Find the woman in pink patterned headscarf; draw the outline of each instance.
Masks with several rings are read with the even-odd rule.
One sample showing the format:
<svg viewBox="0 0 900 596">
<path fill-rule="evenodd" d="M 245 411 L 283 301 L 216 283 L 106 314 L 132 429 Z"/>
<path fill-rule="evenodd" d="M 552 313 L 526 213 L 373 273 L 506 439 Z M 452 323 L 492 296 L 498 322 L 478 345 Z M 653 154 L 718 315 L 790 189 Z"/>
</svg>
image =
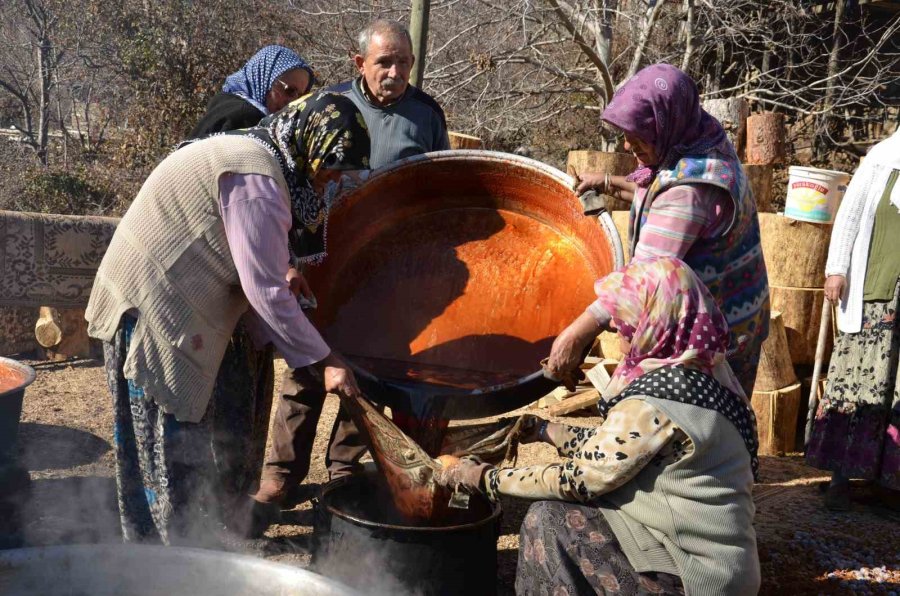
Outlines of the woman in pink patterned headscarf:
<svg viewBox="0 0 900 596">
<path fill-rule="evenodd" d="M 554 341 L 547 367 L 554 375 L 571 370 L 580 363 L 582 351 L 601 330 L 615 330 L 627 345 L 626 353 L 598 405 L 606 420 L 597 427 L 570 426 L 529 417 L 523 426 L 532 429 L 521 442 L 541 441 L 556 447 L 563 463 L 501 469 L 463 459 L 438 473 L 437 482 L 453 487 L 484 491 L 494 500 L 501 494 L 535 500 L 521 528 L 516 594 L 588 594 L 648 594 L 750 595 L 757 593 L 760 578 L 754 530 L 751 488 L 758 467 L 755 419 L 738 381 L 724 359 L 729 336 L 726 321 L 706 287 L 685 263 L 675 258 L 637 259 L 595 283 L 598 299 Z"/>
<path fill-rule="evenodd" d="M 602 115 L 603 121 L 624 133 L 626 147 L 638 160 L 638 168 L 626 177 L 608 176 L 605 172 L 583 173 L 578 193 L 592 189 L 632 201 L 628 241 L 633 257 L 675 256 L 690 265 L 710 291 L 729 324 L 730 363 L 747 394 L 753 390 L 761 346 L 768 334 L 769 313 L 768 282 L 759 239 L 759 227 L 754 200 L 738 157 L 719 122 L 702 108 L 696 84 L 686 73 L 668 64 L 655 64 L 640 71 L 617 91 Z"/>
</svg>

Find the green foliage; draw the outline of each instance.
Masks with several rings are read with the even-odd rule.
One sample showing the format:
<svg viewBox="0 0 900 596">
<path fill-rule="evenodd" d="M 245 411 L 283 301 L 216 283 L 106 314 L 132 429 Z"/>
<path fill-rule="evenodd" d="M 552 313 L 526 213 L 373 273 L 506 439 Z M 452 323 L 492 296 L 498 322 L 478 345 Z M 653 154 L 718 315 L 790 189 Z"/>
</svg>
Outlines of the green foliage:
<svg viewBox="0 0 900 596">
<path fill-rule="evenodd" d="M 35 164 L 22 173 L 22 184 L 15 204 L 8 206 L 17 210 L 47 213 L 88 215 L 108 215 L 122 212 L 124 205 L 115 189 L 116 185 L 97 168 L 89 168 L 83 165 L 67 170 Z"/>
</svg>

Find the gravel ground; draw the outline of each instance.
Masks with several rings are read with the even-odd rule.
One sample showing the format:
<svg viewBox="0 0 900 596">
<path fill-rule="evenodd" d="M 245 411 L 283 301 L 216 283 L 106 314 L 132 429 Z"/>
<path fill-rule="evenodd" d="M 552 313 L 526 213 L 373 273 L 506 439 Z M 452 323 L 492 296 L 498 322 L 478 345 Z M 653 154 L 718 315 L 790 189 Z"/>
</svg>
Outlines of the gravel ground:
<svg viewBox="0 0 900 596">
<path fill-rule="evenodd" d="M 38 378 L 26 393 L 20 436 L 21 456 L 33 479 L 32 496 L 23 513 L 25 534 L 29 546 L 81 542 L 114 542 L 119 540 L 112 452 L 112 411 L 103 369 L 94 361 L 63 363 L 30 362 L 38 370 Z M 882 507 L 866 485 L 856 485 L 853 511 L 837 514 L 823 510 L 820 487 L 828 476 L 805 466 L 799 454 L 780 458 L 762 458 L 762 482 L 754 489 L 757 506 L 756 524 L 763 575 L 762 594 L 900 594 L 900 514 Z M 267 534 L 284 552 L 270 558 L 291 564 L 307 566 L 312 513 L 309 501 L 285 513 L 282 525 L 273 526 Z M 499 552 L 498 594 L 512 594 L 518 546 L 518 529 L 528 504 L 520 501 L 504 500 Z M 325 444 L 337 409 L 337 398 L 329 397 L 320 423 L 308 485 L 327 481 L 324 463 Z M 520 448 L 519 465 L 557 460 L 555 452 L 545 445 L 528 445 Z M 584 426 L 598 423 L 596 417 L 571 420 Z M 277 364 L 279 377 L 284 363 Z"/>
</svg>

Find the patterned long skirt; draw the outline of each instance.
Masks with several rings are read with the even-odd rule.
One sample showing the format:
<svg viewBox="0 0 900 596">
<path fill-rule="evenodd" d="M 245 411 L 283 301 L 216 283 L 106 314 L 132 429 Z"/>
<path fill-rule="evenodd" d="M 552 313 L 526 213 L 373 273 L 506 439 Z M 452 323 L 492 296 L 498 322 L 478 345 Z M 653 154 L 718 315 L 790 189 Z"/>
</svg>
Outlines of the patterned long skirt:
<svg viewBox="0 0 900 596">
<path fill-rule="evenodd" d="M 274 374 L 271 348 L 257 352 L 240 324 L 234 334 L 222 362 L 207 411 L 199 423 L 180 422 L 160 409 L 153 398 L 122 374 L 136 319 L 126 314 L 113 340 L 104 345 L 107 378 L 114 402 L 116 475 L 121 524 L 125 541 L 218 547 L 227 544 L 226 537 L 243 534 L 252 515 L 253 503 L 249 496 L 258 481 L 263 461 L 273 389 Z"/>
<path fill-rule="evenodd" d="M 520 530 L 520 543 L 515 590 L 518 596 L 571 596 L 592 594 L 605 595 L 685 594 L 679 576 L 665 573 L 638 573 L 628 560 L 603 515 L 595 508 L 574 504 L 551 501 L 539 501 L 530 506 Z"/>
<path fill-rule="evenodd" d="M 898 388 L 898 356 L 900 352 L 900 331 L 896 317 L 900 287 L 899 283 L 893 298 L 890 302 L 864 302 L 861 332 L 850 334 L 841 333 L 836 340 L 828 375 L 827 389 L 818 409 L 806 457 L 809 464 L 820 469 L 839 472 L 848 477 L 875 481 L 887 488 L 900 491 L 900 392 Z"/>
</svg>

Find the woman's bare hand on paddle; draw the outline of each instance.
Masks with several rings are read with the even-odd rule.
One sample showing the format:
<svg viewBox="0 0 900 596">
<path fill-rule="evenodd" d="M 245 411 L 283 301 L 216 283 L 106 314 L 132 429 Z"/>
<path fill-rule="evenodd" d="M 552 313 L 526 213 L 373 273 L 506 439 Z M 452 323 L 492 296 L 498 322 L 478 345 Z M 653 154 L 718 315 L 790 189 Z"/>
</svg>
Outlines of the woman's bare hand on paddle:
<svg viewBox="0 0 900 596">
<path fill-rule="evenodd" d="M 354 375 L 352 371 L 346 363 L 338 356 L 333 352 L 323 360 L 319 364 L 323 374 L 324 385 L 327 392 L 331 393 L 340 394 L 349 397 L 359 397 L 361 393 Z"/>
<path fill-rule="evenodd" d="M 292 267 L 288 271 L 286 278 L 289 284 L 289 288 L 295 297 L 303 296 L 305 298 L 309 300 L 313 300 L 313 294 L 307 282 L 302 274 L 295 268 Z"/>
<path fill-rule="evenodd" d="M 824 290 L 825 297 L 831 302 L 836 304 L 840 299 L 843 294 L 846 284 L 846 278 L 842 275 L 829 275 L 825 281 Z"/>
<path fill-rule="evenodd" d="M 601 329 L 595 318 L 589 312 L 584 312 L 558 336 L 553 343 L 546 367 L 549 373 L 559 378 L 577 369 L 581 363 L 584 350 L 596 337 Z"/>
<path fill-rule="evenodd" d="M 590 190 L 596 190 L 602 192 L 606 191 L 602 188 L 605 184 L 606 176 L 605 172 L 599 171 L 601 172 L 588 172 L 580 174 L 579 177 L 580 182 L 575 189 L 576 194 L 580 195 Z"/>
</svg>

